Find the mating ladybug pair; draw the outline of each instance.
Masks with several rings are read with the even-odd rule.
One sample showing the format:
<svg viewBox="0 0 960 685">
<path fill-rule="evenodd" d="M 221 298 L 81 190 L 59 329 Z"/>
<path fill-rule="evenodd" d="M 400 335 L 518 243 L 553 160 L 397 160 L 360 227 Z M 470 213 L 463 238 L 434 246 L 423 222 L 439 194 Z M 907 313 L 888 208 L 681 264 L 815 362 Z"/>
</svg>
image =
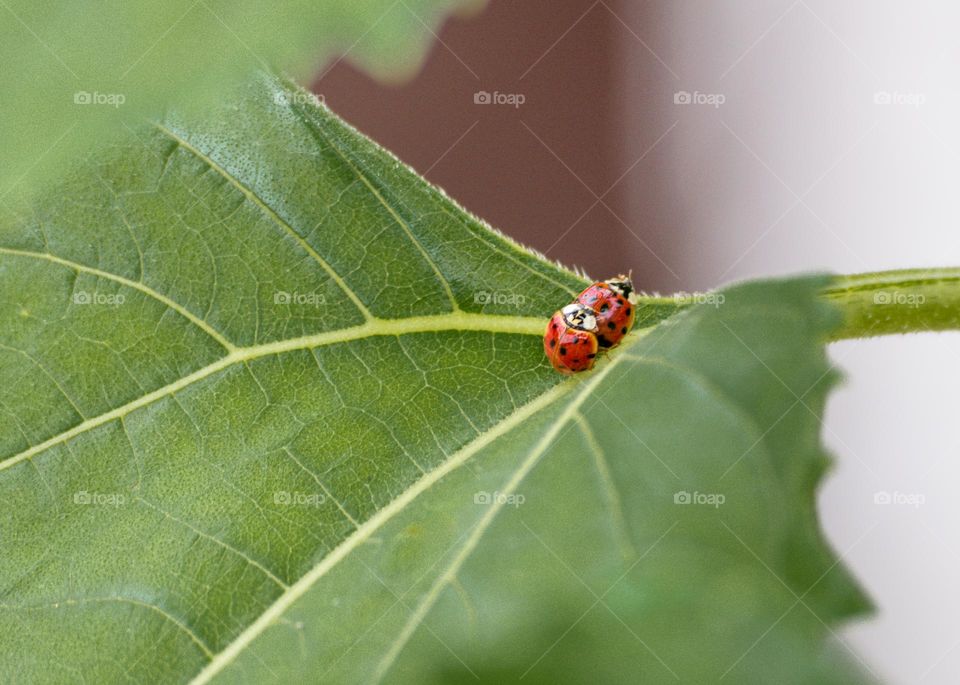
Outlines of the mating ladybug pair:
<svg viewBox="0 0 960 685">
<path fill-rule="evenodd" d="M 632 282 L 628 276 L 620 275 L 605 281 L 595 282 L 578 295 L 575 301 L 555 313 L 548 324 L 544 337 L 544 350 L 553 367 L 561 373 L 568 374 L 591 369 L 599 349 L 615 347 L 630 330 L 635 320 L 635 296 Z"/>
</svg>

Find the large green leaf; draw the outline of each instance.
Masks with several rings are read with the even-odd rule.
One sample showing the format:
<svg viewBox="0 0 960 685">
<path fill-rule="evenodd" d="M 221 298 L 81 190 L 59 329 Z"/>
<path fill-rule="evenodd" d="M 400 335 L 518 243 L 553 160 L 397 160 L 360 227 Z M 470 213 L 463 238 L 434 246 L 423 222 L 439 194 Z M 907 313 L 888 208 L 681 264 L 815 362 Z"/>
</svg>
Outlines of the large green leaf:
<svg viewBox="0 0 960 685">
<path fill-rule="evenodd" d="M 307 78 L 338 55 L 381 77 L 394 78 L 409 75 L 420 65 L 441 21 L 458 7 L 481 7 L 485 0 L 282 0 L 264 3 L 253 0 L 185 0 L 105 2 L 101 0 L 5 0 L 0 3 L 0 145 L 4 157 L 0 172 L 0 202 L 17 193 L 24 193 L 58 170 L 60 163 L 146 113 L 157 114 L 172 101 L 180 106 L 222 98 L 236 79 L 265 64 Z"/>
<path fill-rule="evenodd" d="M 544 362 L 539 338 L 548 315 L 583 286 L 583 279 L 532 255 L 485 227 L 403 165 L 287 84 L 263 79 L 206 122 L 167 120 L 93 159 L 50 197 L 0 225 L 0 659 L 0 672 L 17 682 L 124 681 L 428 682 L 438 680 L 566 682 L 848 682 L 859 677 L 829 637 L 832 625 L 864 608 L 863 598 L 818 533 L 812 493 L 826 463 L 817 430 L 831 374 L 821 344 L 838 323 L 835 310 L 816 299 L 821 279 L 744 285 L 675 316 L 669 300 L 645 300 L 637 331 L 592 372 L 564 380 Z"/>
</svg>

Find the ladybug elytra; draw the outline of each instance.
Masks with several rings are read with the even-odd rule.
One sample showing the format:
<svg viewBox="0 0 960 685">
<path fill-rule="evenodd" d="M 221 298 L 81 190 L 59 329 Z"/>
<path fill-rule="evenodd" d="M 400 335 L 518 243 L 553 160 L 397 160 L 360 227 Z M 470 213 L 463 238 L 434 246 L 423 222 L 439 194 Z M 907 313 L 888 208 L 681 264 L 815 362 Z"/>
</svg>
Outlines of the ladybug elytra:
<svg viewBox="0 0 960 685">
<path fill-rule="evenodd" d="M 596 315 L 597 329 L 596 335 L 600 348 L 614 348 L 634 325 L 636 298 L 632 282 L 629 276 L 619 275 L 617 277 L 594 283 L 581 292 L 576 301 L 591 308 Z"/>
<path fill-rule="evenodd" d="M 593 365 L 598 349 L 598 340 L 596 334 L 597 320 L 593 309 L 575 301 L 558 311 L 550 319 L 544 337 L 544 351 L 554 368 L 560 373 L 569 374 L 590 369 Z"/>
</svg>

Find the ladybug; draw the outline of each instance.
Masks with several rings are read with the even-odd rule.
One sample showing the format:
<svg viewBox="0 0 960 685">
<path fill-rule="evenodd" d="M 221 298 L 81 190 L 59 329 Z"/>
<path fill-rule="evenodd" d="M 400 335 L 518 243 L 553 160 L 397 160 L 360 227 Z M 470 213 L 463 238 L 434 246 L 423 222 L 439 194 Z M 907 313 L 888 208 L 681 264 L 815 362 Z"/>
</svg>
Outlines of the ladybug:
<svg viewBox="0 0 960 685">
<path fill-rule="evenodd" d="M 544 337 L 544 351 L 554 368 L 560 373 L 568 374 L 591 369 L 598 350 L 598 341 L 595 334 L 597 322 L 594 312 L 590 307 L 574 302 L 564 307 L 555 313 L 548 324 Z"/>
<path fill-rule="evenodd" d="M 581 292 L 576 301 L 591 308 L 595 312 L 597 327 L 596 335 L 600 348 L 611 348 L 617 345 L 633 326 L 635 319 L 636 298 L 633 285 L 629 276 L 619 275 L 614 278 L 594 283 Z"/>
</svg>

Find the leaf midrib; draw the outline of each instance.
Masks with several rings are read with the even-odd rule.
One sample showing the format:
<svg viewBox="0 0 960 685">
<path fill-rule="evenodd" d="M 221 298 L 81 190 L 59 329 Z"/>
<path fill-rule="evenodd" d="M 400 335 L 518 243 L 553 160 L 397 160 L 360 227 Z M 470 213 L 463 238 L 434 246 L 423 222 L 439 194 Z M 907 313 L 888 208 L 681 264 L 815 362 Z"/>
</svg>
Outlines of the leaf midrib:
<svg viewBox="0 0 960 685">
<path fill-rule="evenodd" d="M 458 311 L 454 313 L 392 319 L 373 318 L 368 322 L 351 327 L 246 347 L 239 347 L 212 363 L 112 410 L 86 420 L 77 425 L 0 462 L 1 472 L 52 447 L 113 420 L 121 418 L 133 411 L 179 391 L 236 364 L 276 354 L 331 345 L 379 336 L 397 336 L 430 332 L 455 331 L 471 331 L 542 336 L 545 324 L 544 319 L 539 317 L 481 314 Z"/>
</svg>

